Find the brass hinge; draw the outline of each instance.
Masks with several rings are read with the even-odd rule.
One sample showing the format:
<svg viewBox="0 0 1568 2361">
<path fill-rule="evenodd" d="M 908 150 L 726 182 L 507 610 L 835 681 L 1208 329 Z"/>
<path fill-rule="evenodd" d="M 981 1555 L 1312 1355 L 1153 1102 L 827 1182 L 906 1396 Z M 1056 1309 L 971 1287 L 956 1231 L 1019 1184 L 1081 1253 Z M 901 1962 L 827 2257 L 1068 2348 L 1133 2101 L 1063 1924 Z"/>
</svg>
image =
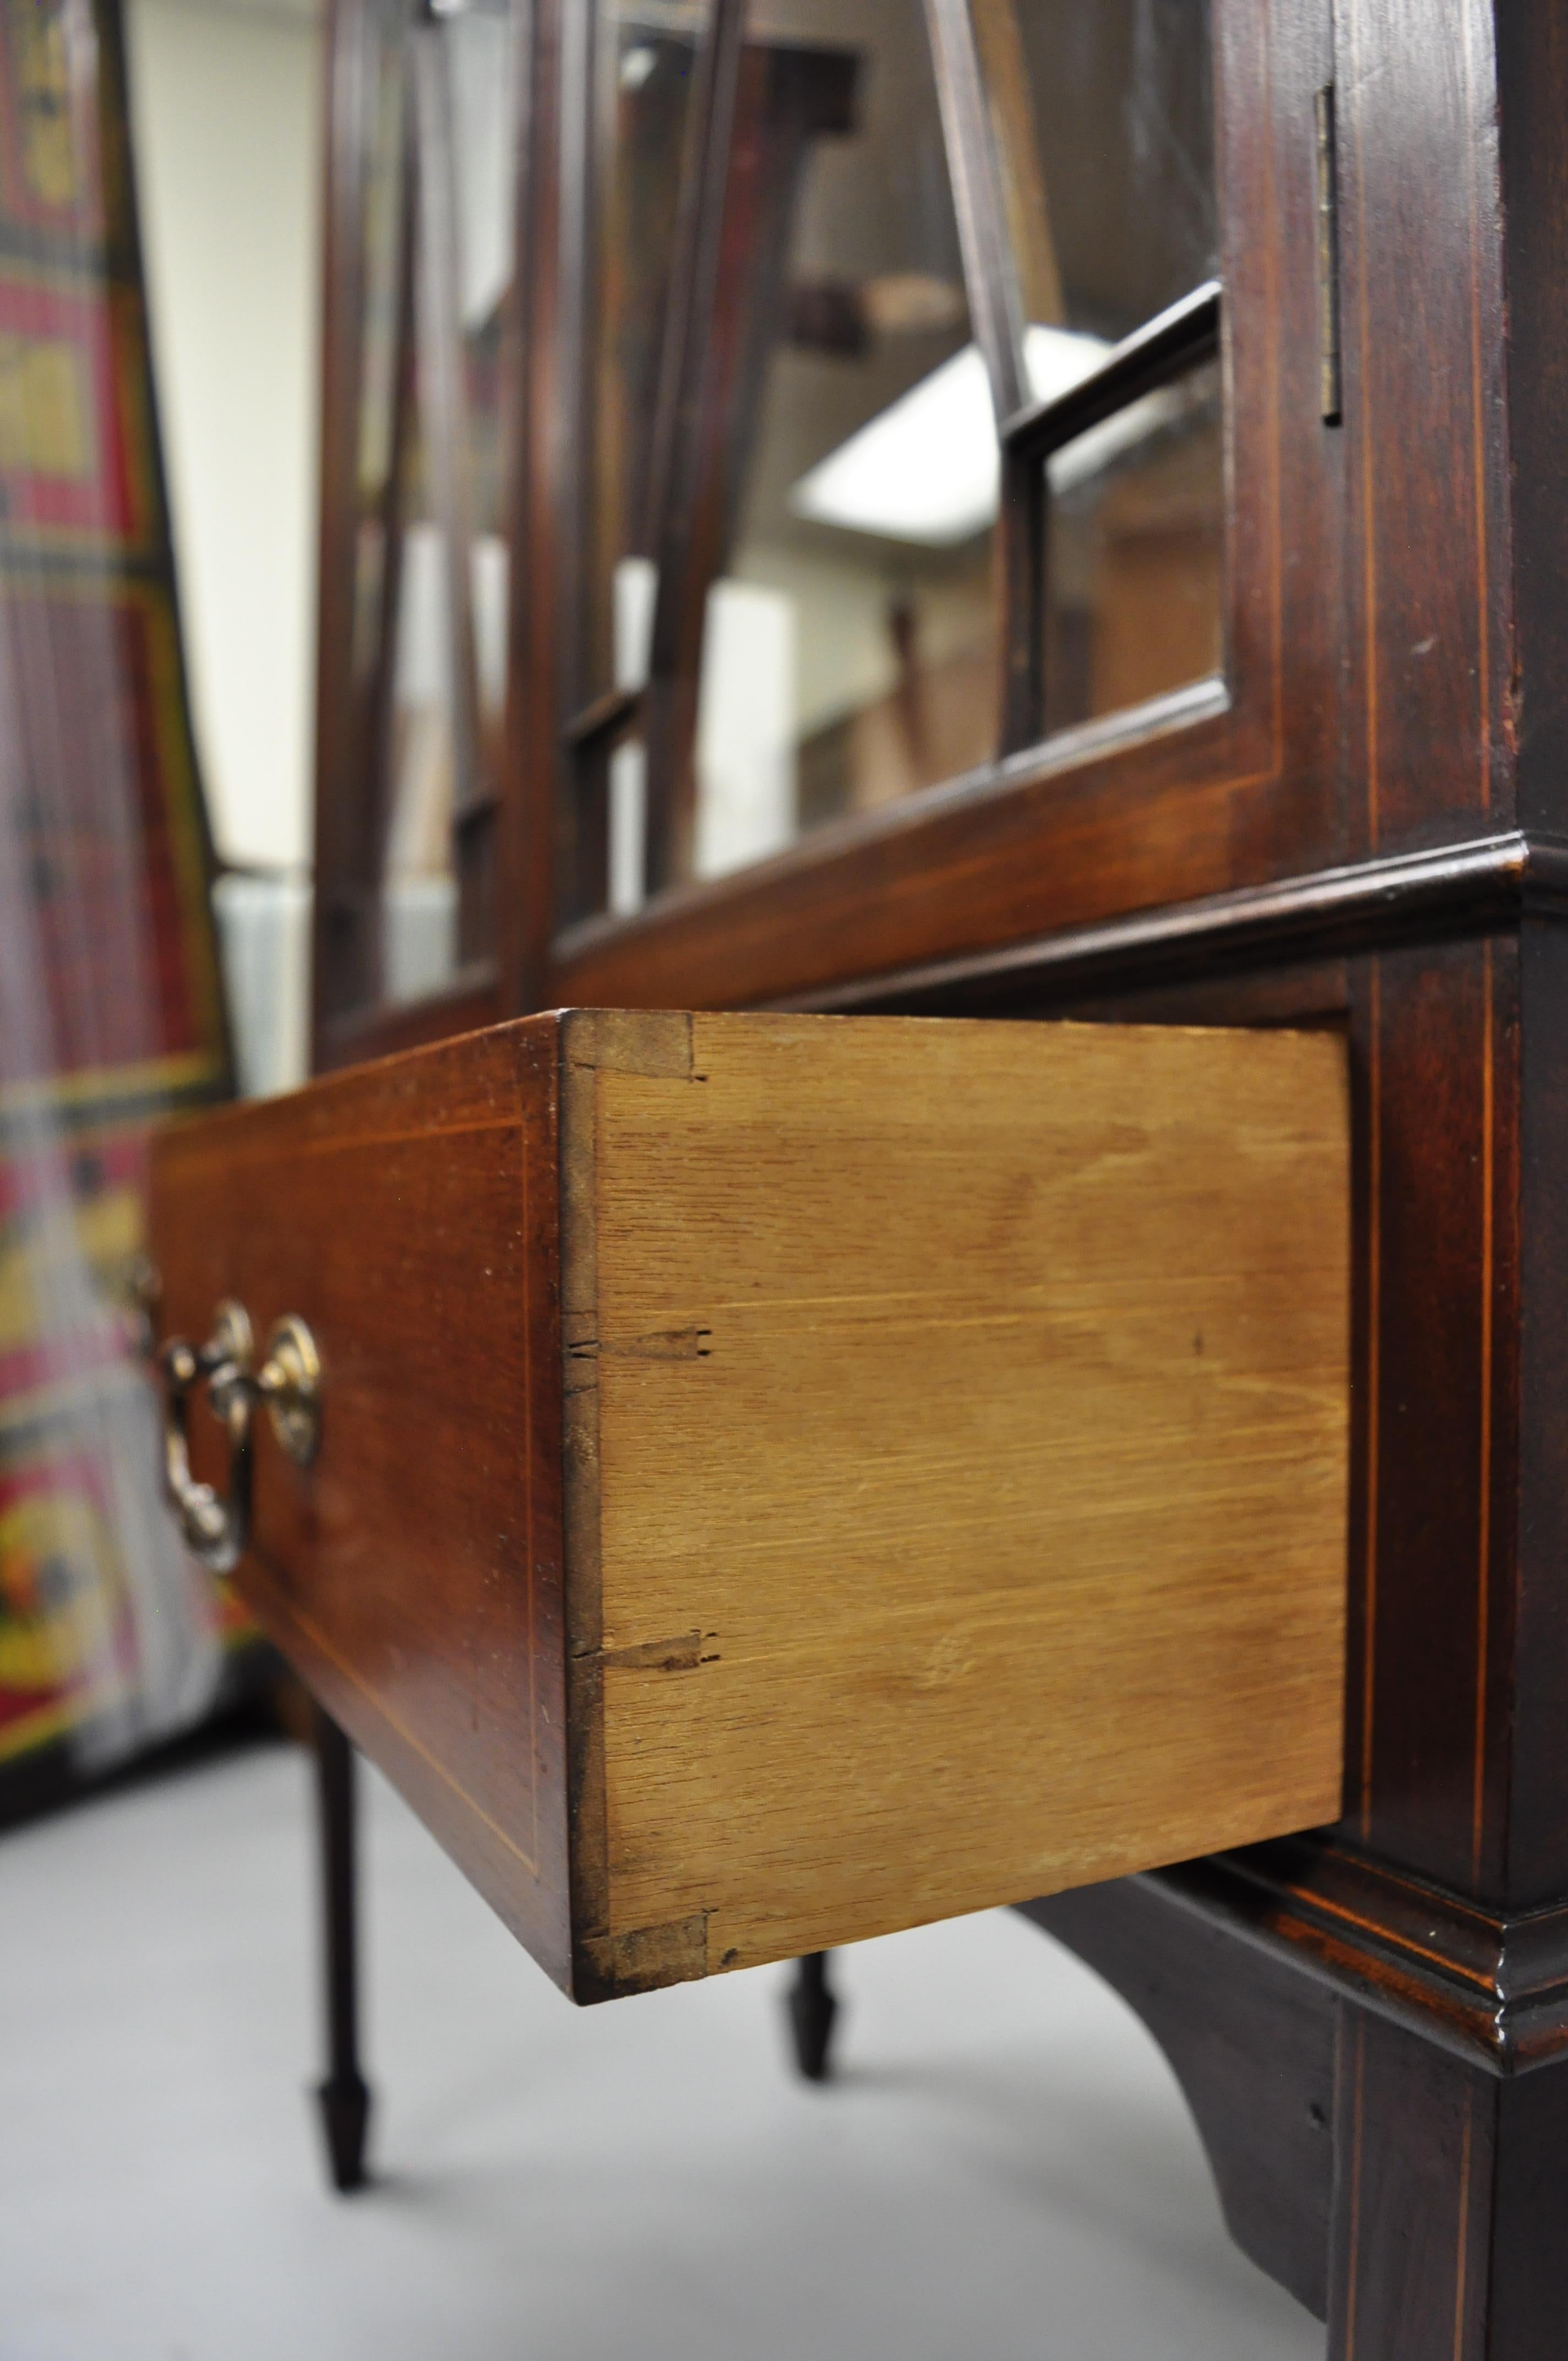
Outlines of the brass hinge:
<svg viewBox="0 0 1568 2361">
<path fill-rule="evenodd" d="M 1316 203 L 1321 413 L 1325 423 L 1340 424 L 1342 416 L 1342 394 L 1335 88 L 1332 82 L 1317 91 L 1314 100 L 1316 143 Z"/>
</svg>

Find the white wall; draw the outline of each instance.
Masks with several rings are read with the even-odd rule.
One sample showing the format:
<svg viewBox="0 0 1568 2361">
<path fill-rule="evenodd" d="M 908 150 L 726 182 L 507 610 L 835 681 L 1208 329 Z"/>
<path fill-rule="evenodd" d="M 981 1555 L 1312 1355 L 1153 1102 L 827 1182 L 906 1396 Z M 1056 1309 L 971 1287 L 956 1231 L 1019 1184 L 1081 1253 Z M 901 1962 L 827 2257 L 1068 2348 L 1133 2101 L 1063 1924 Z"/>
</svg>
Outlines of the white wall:
<svg viewBox="0 0 1568 2361">
<path fill-rule="evenodd" d="M 195 723 L 218 850 L 229 861 L 271 867 L 299 867 L 310 859 L 319 357 L 321 28 L 298 6 L 201 5 L 198 0 L 126 0 L 132 112 L 153 340 Z"/>
</svg>

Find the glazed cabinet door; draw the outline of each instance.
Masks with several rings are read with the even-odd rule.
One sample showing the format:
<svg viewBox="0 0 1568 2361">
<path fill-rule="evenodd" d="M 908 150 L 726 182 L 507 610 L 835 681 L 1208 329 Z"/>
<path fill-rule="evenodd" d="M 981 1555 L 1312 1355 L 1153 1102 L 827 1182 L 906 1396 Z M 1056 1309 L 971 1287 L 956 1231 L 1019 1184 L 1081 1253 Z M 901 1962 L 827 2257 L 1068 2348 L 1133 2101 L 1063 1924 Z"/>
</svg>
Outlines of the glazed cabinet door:
<svg viewBox="0 0 1568 2361">
<path fill-rule="evenodd" d="M 527 939 L 516 1004 L 831 1005 L 875 977 L 890 1007 L 933 968 L 1122 914 L 1238 890 L 1349 858 L 1334 692 L 1343 620 L 1332 12 L 1315 0 L 697 0 L 671 11 L 636 0 L 541 1 L 535 187 L 564 235 L 535 254 L 528 315 L 537 395 L 523 434 L 530 520 L 516 719 L 527 837 Z"/>
</svg>

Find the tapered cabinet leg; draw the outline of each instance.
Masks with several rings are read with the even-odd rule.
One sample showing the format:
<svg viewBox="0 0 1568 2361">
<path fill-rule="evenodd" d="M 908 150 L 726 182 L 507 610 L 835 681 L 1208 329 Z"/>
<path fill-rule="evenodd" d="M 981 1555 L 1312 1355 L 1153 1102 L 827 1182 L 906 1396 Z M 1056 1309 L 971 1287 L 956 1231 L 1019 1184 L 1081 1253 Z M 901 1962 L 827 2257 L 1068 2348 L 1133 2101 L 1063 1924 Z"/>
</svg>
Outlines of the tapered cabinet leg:
<svg viewBox="0 0 1568 2361">
<path fill-rule="evenodd" d="M 832 2033 L 839 2004 L 828 1980 L 828 1952 L 804 1955 L 797 1962 L 787 2003 L 796 2062 L 802 2077 L 817 2083 L 830 2078 Z"/>
<path fill-rule="evenodd" d="M 1561 2361 L 1568 2337 L 1568 2064 L 1557 2061 L 1502 2079 L 1346 2002 L 1342 2008 L 1336 2082 L 1334 2215 L 1332 2239 L 1329 2361 Z"/>
<path fill-rule="evenodd" d="M 319 1707 L 314 1719 L 323 1905 L 322 1914 L 328 2071 L 317 2092 L 334 2186 L 342 2192 L 364 2186 L 366 2137 L 370 2095 L 360 2070 L 358 2042 L 358 1980 L 356 1895 L 356 1767 L 352 1746 L 340 1727 Z"/>
</svg>

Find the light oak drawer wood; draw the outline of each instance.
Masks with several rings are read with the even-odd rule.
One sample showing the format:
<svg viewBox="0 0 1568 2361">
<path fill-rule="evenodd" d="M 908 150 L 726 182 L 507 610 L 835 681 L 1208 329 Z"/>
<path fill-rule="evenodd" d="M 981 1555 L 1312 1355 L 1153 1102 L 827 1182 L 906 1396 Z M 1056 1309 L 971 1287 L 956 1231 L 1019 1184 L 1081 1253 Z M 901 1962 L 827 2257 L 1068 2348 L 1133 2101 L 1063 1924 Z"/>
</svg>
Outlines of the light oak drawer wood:
<svg viewBox="0 0 1568 2361">
<path fill-rule="evenodd" d="M 167 1332 L 203 1335 L 220 1296 L 311 1323 L 326 1369 L 322 1450 L 302 1471 L 261 1433 L 244 1594 L 286 1653 L 553 1976 L 583 2000 L 793 1954 L 1333 1820 L 1341 1811 L 1348 1398 L 1348 1115 L 1343 1046 L 1331 1036 L 906 1020 L 578 1012 L 509 1025 L 169 1131 L 156 1148 L 154 1234 Z M 200 1471 L 221 1481 L 217 1430 L 203 1419 Z"/>
</svg>

